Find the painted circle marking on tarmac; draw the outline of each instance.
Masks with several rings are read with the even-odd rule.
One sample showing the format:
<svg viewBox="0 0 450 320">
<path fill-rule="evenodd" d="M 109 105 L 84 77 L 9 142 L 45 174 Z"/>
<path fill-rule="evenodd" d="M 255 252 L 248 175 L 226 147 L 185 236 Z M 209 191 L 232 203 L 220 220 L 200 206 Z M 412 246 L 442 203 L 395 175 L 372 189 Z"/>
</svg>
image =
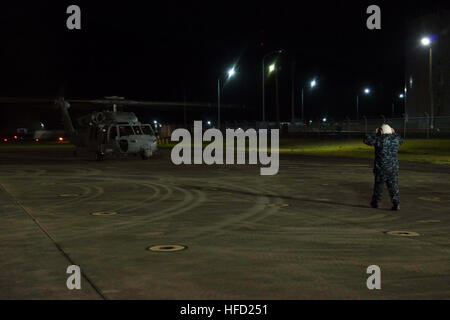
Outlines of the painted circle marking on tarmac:
<svg viewBox="0 0 450 320">
<path fill-rule="evenodd" d="M 438 223 L 441 221 L 439 220 L 419 220 L 416 222 L 423 223 Z"/>
<path fill-rule="evenodd" d="M 159 252 L 175 252 L 185 250 L 187 249 L 187 246 L 181 245 L 176 245 L 171 244 L 167 245 L 161 245 L 151 246 L 147 248 L 148 251 Z"/>
<path fill-rule="evenodd" d="M 102 211 L 98 212 L 95 212 L 91 213 L 91 215 L 96 216 L 107 216 L 116 215 L 117 213 L 118 212 L 108 211 Z"/>
<path fill-rule="evenodd" d="M 419 236 L 419 233 L 408 231 L 387 231 L 386 234 L 396 236 L 410 237 Z"/>
<path fill-rule="evenodd" d="M 81 195 L 79 194 L 72 193 L 69 193 L 65 194 L 61 194 L 58 196 L 63 197 L 77 197 Z"/>
<path fill-rule="evenodd" d="M 422 200 L 427 201 L 439 202 L 440 200 L 440 198 L 438 197 L 419 197 L 418 199 Z"/>
</svg>

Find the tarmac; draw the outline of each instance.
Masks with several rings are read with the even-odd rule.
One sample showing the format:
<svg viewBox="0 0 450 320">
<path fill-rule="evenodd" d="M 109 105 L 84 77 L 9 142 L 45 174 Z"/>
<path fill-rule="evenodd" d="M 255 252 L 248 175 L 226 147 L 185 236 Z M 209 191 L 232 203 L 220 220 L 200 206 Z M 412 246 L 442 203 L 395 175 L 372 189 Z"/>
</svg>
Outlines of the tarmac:
<svg viewBox="0 0 450 320">
<path fill-rule="evenodd" d="M 279 173 L 274 176 L 260 176 L 260 165 L 172 165 L 168 150 L 163 150 L 152 159 L 144 161 L 139 158 L 110 159 L 100 162 L 74 157 L 68 152 L 47 153 L 43 152 L 0 153 L 0 299 L 256 299 L 450 299 L 450 166 L 401 163 L 400 178 L 401 211 L 392 211 L 386 187 L 380 209 L 369 208 L 373 184 L 372 161 L 287 155 L 281 156 Z M 68 290 L 66 283 L 69 276 L 66 272 L 69 265 L 78 265 L 82 270 L 81 289 Z M 381 289 L 368 290 L 366 283 L 368 277 L 367 268 L 375 264 L 381 268 Z M 163 252 L 148 250 L 154 246 L 161 246 Z M 403 231 L 396 234 L 389 231 Z"/>
</svg>

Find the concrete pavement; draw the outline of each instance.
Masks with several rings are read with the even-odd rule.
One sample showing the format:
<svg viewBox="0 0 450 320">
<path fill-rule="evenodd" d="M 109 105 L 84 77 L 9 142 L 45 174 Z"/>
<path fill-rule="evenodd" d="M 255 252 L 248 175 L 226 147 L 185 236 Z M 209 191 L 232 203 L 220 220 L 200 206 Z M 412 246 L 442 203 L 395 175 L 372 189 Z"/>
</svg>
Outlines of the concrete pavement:
<svg viewBox="0 0 450 320">
<path fill-rule="evenodd" d="M 450 222 L 449 211 L 450 167 L 401 163 L 400 182 L 401 212 L 390 212 L 387 189 L 380 209 L 369 208 L 373 179 L 370 160 L 331 159 L 299 156 L 282 156 L 279 174 L 275 176 L 259 176 L 259 166 L 176 166 L 171 164 L 168 152 L 163 150 L 156 158 L 144 162 L 138 158 L 108 160 L 98 163 L 64 153 L 0 153 L 0 299 L 361 299 L 450 299 Z M 66 268 L 72 264 L 78 264 L 84 273 L 81 290 L 68 290 Z M 368 290 L 366 286 L 366 267 L 377 264 L 381 268 L 382 290 Z M 187 245 L 187 250 L 173 252 L 154 252 L 146 250 L 150 245 Z M 416 232 L 419 236 L 411 237 L 390 235 L 385 232 L 397 230 Z M 116 213 L 112 215 L 91 215 L 103 211 Z"/>
</svg>

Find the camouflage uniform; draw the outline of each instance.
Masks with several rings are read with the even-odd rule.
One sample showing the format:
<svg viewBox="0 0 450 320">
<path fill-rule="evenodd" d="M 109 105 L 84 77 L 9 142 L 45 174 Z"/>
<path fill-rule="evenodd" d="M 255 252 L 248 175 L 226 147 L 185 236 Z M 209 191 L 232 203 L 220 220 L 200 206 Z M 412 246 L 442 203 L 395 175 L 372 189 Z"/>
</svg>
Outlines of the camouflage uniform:
<svg viewBox="0 0 450 320">
<path fill-rule="evenodd" d="M 398 172 L 399 166 L 397 154 L 399 146 L 403 143 L 403 139 L 397 134 L 376 135 L 375 133 L 365 135 L 364 142 L 367 145 L 375 147 L 375 161 L 373 170 L 375 177 L 374 190 L 372 200 L 373 203 L 378 203 L 381 199 L 382 192 L 384 183 L 386 183 L 390 194 L 391 199 L 393 204 L 399 204 Z"/>
</svg>

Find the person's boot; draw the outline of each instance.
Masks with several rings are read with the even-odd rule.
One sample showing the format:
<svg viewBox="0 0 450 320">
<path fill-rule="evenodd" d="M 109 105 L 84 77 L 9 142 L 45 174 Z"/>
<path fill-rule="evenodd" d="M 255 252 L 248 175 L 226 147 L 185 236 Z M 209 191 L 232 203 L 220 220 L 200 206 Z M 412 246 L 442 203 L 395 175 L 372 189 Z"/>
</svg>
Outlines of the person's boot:
<svg viewBox="0 0 450 320">
<path fill-rule="evenodd" d="M 398 203 L 394 203 L 391 210 L 394 211 L 399 211 L 400 209 L 400 205 Z"/>
<path fill-rule="evenodd" d="M 372 200 L 370 204 L 372 208 L 378 208 L 378 202 L 374 200 Z"/>
</svg>

